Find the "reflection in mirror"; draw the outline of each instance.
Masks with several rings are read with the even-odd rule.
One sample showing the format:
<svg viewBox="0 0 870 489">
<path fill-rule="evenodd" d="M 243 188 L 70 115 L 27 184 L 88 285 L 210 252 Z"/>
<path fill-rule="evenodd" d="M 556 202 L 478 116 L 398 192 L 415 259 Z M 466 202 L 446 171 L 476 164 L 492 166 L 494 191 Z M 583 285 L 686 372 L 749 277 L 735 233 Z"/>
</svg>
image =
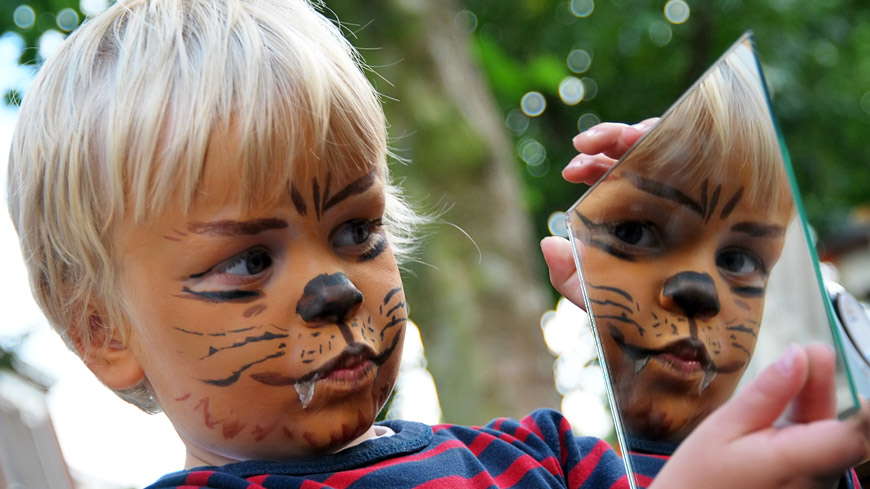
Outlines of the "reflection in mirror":
<svg viewBox="0 0 870 489">
<path fill-rule="evenodd" d="M 709 414 L 728 399 L 755 371 L 772 362 L 790 343 L 818 341 L 836 344 L 830 325 L 830 308 L 825 301 L 813 255 L 808 245 L 799 204 L 772 115 L 751 40 L 748 34 L 732 47 L 601 180 L 568 211 L 570 233 L 606 375 L 619 438 L 630 468 L 643 462 L 645 456 L 667 456 Z M 857 404 L 842 362 L 838 368 L 838 407 L 845 411 Z M 635 486 L 646 486 L 646 481 L 632 480 Z"/>
</svg>

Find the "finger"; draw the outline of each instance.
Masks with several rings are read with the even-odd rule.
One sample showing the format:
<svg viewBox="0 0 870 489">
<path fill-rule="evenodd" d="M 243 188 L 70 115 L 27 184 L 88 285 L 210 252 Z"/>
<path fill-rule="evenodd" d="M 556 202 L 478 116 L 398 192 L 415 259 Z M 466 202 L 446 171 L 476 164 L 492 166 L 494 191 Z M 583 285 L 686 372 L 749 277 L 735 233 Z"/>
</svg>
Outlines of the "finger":
<svg viewBox="0 0 870 489">
<path fill-rule="evenodd" d="M 792 345 L 786 351 L 775 363 L 765 368 L 758 377 L 740 391 L 730 400 L 705 420 L 702 426 L 708 425 L 707 429 L 720 430 L 733 439 L 771 426 L 784 411 L 790 402 L 798 395 L 805 383 L 807 377 L 808 363 L 806 352 L 800 346 Z"/>
<path fill-rule="evenodd" d="M 592 155 L 581 154 L 572 159 L 562 172 L 563 179 L 573 183 L 585 183 L 591 185 L 598 181 L 614 164 L 617 161 L 602 154 Z"/>
<path fill-rule="evenodd" d="M 819 343 L 806 346 L 806 350 L 808 361 L 808 375 L 806 383 L 789 408 L 785 419 L 790 422 L 797 423 L 807 423 L 813 421 L 832 418 L 836 417 L 836 390 L 835 365 L 836 359 L 834 349 L 829 345 Z"/>
<path fill-rule="evenodd" d="M 805 424 L 797 424 L 779 430 L 773 433 L 771 451 L 781 453 L 788 466 L 808 476 L 840 476 L 848 469 L 862 462 L 868 455 L 867 433 L 859 425 L 834 419 L 829 419 Z M 807 446 L 812 446 L 812 450 L 807 450 Z"/>
<path fill-rule="evenodd" d="M 611 158 L 618 159 L 641 137 L 652 128 L 659 119 L 651 118 L 631 126 L 621 123 L 601 123 L 576 136 L 573 140 L 573 144 L 578 151 L 588 155 L 603 154 Z"/>
<path fill-rule="evenodd" d="M 601 123 L 585 131 L 574 137 L 573 142 L 574 147 L 580 152 L 590 155 L 599 154 L 605 154 L 610 157 L 617 159 L 623 155 L 629 146 L 625 144 L 622 134 L 631 127 L 626 124 L 620 123 Z"/>
<path fill-rule="evenodd" d="M 575 264 L 571 244 L 567 239 L 551 236 L 543 239 L 540 245 L 549 270 L 551 283 L 563 296 L 582 309 L 586 310 L 584 295 Z"/>
</svg>

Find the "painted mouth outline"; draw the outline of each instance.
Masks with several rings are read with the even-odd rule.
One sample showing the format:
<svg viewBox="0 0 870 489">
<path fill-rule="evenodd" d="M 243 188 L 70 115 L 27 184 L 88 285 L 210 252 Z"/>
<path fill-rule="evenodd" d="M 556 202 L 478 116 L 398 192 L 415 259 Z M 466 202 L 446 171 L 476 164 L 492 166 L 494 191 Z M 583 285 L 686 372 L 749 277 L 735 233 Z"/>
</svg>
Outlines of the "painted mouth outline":
<svg viewBox="0 0 870 489">
<path fill-rule="evenodd" d="M 618 328 L 611 324 L 608 330 L 619 348 L 634 362 L 634 375 L 640 373 L 646 366 L 652 357 L 660 358 L 663 354 L 670 354 L 680 359 L 699 362 L 703 375 L 699 385 L 698 394 L 700 395 L 709 386 L 719 373 L 728 374 L 740 371 L 747 363 L 738 361 L 727 365 L 719 366 L 712 359 L 705 344 L 699 339 L 694 337 L 682 338 L 659 348 L 645 348 L 629 344 L 625 339 L 624 334 Z"/>
<path fill-rule="evenodd" d="M 299 377 L 292 377 L 276 372 L 270 372 L 254 373 L 249 376 L 253 379 L 263 384 L 273 386 L 287 386 L 316 381 L 326 377 L 335 370 L 349 366 L 357 365 L 369 361 L 377 367 L 383 364 L 391 355 L 397 346 L 401 335 L 395 335 L 392 344 L 378 355 L 369 345 L 358 342 L 351 343 L 337 356 L 329 360 L 319 367 Z"/>
</svg>

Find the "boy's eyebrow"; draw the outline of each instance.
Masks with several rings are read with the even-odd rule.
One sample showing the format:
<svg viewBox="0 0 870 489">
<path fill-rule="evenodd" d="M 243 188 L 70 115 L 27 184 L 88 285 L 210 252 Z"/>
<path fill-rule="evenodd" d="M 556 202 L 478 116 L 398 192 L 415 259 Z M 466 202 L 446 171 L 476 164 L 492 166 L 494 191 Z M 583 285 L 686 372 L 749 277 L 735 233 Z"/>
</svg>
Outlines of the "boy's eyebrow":
<svg viewBox="0 0 870 489">
<path fill-rule="evenodd" d="M 662 182 L 645 178 L 635 173 L 625 171 L 624 175 L 627 180 L 639 189 L 654 196 L 669 200 L 686 207 L 703 217 L 705 216 L 704 206 L 700 203 L 678 189 Z"/>
<path fill-rule="evenodd" d="M 784 236 L 785 231 L 784 227 L 779 225 L 745 221 L 734 224 L 731 228 L 732 231 L 744 233 L 752 237 L 776 238 Z"/>
<path fill-rule="evenodd" d="M 221 220 L 197 223 L 192 223 L 188 226 L 188 230 L 193 233 L 203 235 L 227 236 L 250 235 L 254 235 L 268 230 L 288 228 L 288 222 L 282 219 L 274 218 L 265 218 L 242 221 L 232 220 Z"/>
<path fill-rule="evenodd" d="M 369 188 L 374 184 L 376 179 L 377 169 L 375 168 L 368 173 L 350 183 L 331 197 L 324 196 L 325 201 L 322 207 L 322 213 L 324 213 L 332 207 L 351 196 L 365 192 Z"/>
</svg>

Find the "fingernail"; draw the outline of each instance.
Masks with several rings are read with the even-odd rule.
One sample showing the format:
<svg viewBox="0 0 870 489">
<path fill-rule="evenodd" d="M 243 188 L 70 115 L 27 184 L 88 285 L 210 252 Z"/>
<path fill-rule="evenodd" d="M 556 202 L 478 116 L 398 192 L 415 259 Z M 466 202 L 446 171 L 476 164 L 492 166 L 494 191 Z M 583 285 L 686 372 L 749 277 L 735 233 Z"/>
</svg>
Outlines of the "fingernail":
<svg viewBox="0 0 870 489">
<path fill-rule="evenodd" d="M 782 374 L 788 375 L 792 373 L 794 369 L 795 361 L 797 354 L 800 348 L 800 346 L 796 344 L 791 344 L 777 361 L 776 365 Z"/>
</svg>

